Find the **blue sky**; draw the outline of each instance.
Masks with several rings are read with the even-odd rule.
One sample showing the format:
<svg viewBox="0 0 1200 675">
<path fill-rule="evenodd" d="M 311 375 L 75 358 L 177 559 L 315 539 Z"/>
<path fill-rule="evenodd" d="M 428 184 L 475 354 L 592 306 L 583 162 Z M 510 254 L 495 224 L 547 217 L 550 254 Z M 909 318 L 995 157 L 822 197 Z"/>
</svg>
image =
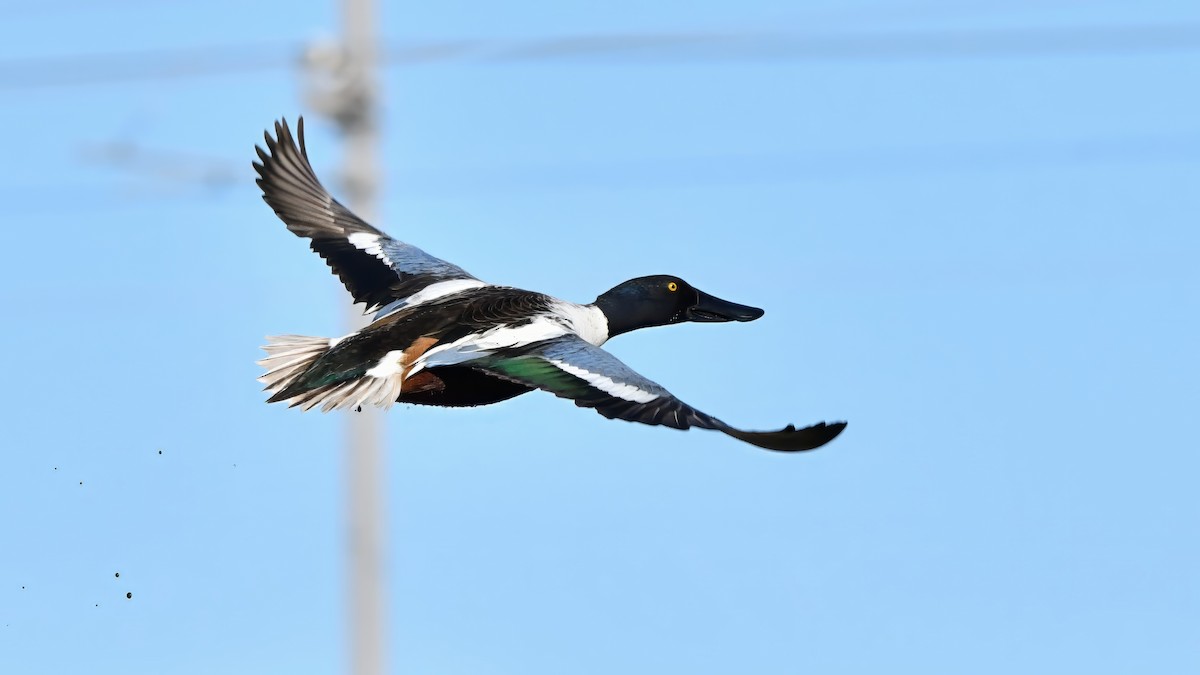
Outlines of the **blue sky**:
<svg viewBox="0 0 1200 675">
<path fill-rule="evenodd" d="M 797 456 L 774 455 L 708 432 L 683 433 L 613 422 L 544 394 L 467 412 L 397 407 L 386 418 L 391 658 L 394 673 L 1063 673 L 1194 672 L 1200 669 L 1200 507 L 1195 496 L 1200 224 L 1199 6 L 1191 2 L 748 2 L 445 3 L 385 6 L 380 31 L 392 43 L 470 38 L 511 44 L 570 35 L 787 31 L 878 36 L 1173 25 L 1194 31 L 1190 48 L 866 58 L 599 57 L 504 63 L 467 59 L 385 70 L 382 228 L 489 280 L 586 302 L 626 277 L 672 272 L 719 296 L 767 309 L 753 324 L 685 325 L 622 336 L 607 348 L 696 407 L 751 429 L 847 418 L 849 430 L 826 449 Z M 0 120 L 7 131 L 2 172 L 9 251 L 0 288 L 5 313 L 4 466 L 0 478 L 0 671 L 28 673 L 323 673 L 344 671 L 341 419 L 265 405 L 254 377 L 264 334 L 341 334 L 344 312 L 338 283 L 259 199 L 249 164 L 262 131 L 278 116 L 308 115 L 310 157 L 331 186 L 342 154 L 335 133 L 304 102 L 302 77 L 291 67 L 215 76 L 38 88 L 11 87 L 13 66 L 40 57 L 255 44 L 269 55 L 337 31 L 333 5 L 57 1 L 13 8 L 0 29 Z M 160 161 L 134 166 L 97 159 L 113 142 L 132 143 Z"/>
</svg>

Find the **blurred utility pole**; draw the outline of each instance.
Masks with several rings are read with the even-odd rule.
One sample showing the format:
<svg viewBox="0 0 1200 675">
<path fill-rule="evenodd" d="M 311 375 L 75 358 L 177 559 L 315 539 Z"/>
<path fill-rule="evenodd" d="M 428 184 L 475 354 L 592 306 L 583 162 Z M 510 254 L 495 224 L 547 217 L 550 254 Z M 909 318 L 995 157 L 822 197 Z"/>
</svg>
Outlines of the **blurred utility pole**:
<svg viewBox="0 0 1200 675">
<path fill-rule="evenodd" d="M 382 447 L 382 416 L 378 410 L 364 408 L 361 412 L 348 414 L 345 460 L 347 503 L 347 635 L 351 675 L 384 675 L 387 659 L 385 652 L 387 586 L 385 582 L 385 532 L 384 467 Z M 313 79 L 309 102 L 315 109 L 333 120 L 344 136 L 345 149 L 341 188 L 347 199 L 347 205 L 369 223 L 379 216 L 376 203 L 380 171 L 378 158 L 378 94 L 376 70 L 378 63 L 375 0 L 341 0 L 343 21 L 340 45 L 316 45 L 307 56 L 308 73 Z M 348 314 L 351 331 L 368 322 L 352 303 Z"/>
</svg>

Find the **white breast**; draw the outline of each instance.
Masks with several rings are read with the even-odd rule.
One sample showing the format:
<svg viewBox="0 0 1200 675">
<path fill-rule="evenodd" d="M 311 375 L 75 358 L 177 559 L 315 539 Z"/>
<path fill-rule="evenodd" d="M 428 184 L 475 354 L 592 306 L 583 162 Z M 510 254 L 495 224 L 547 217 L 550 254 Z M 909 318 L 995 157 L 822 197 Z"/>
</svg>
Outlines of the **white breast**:
<svg viewBox="0 0 1200 675">
<path fill-rule="evenodd" d="M 609 337 L 609 331 L 607 319 L 603 313 L 597 306 L 583 305 L 562 301 L 556 301 L 552 306 L 552 312 L 565 320 L 569 327 L 583 339 L 595 346 L 601 346 Z"/>
</svg>

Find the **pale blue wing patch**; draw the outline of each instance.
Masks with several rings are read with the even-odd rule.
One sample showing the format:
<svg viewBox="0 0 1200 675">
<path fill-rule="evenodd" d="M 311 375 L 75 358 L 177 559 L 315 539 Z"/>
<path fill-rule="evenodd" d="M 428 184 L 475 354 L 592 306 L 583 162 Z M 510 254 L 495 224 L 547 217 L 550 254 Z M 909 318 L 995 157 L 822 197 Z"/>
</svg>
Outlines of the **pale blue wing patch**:
<svg viewBox="0 0 1200 675">
<path fill-rule="evenodd" d="M 808 450 L 824 445 L 838 435 L 846 427 L 844 422 L 822 423 L 799 429 L 790 425 L 778 431 L 768 432 L 745 431 L 731 426 L 684 403 L 658 384 L 634 371 L 614 356 L 574 335 L 567 335 L 511 353 L 496 355 L 467 364 L 480 370 L 525 385 L 539 388 L 572 400 L 579 406 L 593 408 L 606 417 L 682 429 L 694 427 L 716 430 L 753 445 L 767 449 L 789 452 Z"/>
</svg>

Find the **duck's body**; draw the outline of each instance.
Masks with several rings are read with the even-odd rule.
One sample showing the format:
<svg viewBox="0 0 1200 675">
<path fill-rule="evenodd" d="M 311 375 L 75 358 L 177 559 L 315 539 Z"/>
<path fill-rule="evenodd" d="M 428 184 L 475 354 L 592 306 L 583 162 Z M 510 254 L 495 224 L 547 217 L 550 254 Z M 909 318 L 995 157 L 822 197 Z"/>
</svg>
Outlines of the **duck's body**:
<svg viewBox="0 0 1200 675">
<path fill-rule="evenodd" d="M 370 325 L 350 335 L 319 346 L 329 348 L 292 378 L 271 383 L 272 401 L 289 401 L 306 408 L 320 406 L 325 410 L 359 406 L 366 402 L 386 405 L 388 401 L 448 406 L 472 406 L 498 402 L 534 388 L 461 365 L 477 358 L 482 353 L 516 349 L 559 337 L 578 336 L 596 347 L 607 340 L 607 323 L 598 308 L 561 301 L 541 293 L 508 287 L 484 285 L 382 311 Z M 366 376 L 380 379 L 378 400 L 362 400 L 364 387 L 351 391 L 349 385 Z M 274 367 L 283 372 L 298 359 L 283 359 Z"/>
<path fill-rule="evenodd" d="M 276 138 L 266 135 L 268 151 L 258 149 L 262 164 L 255 164 L 265 199 L 295 234 L 308 238 L 355 298 L 377 312 L 371 325 L 338 339 L 291 336 L 270 337 L 262 377 L 272 401 L 325 410 L 391 405 L 394 401 L 442 406 L 473 406 L 498 402 L 540 387 L 611 417 L 684 429 L 694 426 L 718 430 L 757 446 L 779 450 L 803 450 L 818 447 L 839 434 L 845 423 L 821 424 L 798 430 L 790 426 L 777 432 L 744 432 L 684 404 L 659 385 L 639 375 L 599 347 L 612 336 L 638 328 L 688 321 L 750 321 L 762 315 L 762 310 L 721 300 L 670 276 L 643 277 L 620 284 L 588 304 L 576 304 L 531 291 L 485 283 L 460 268 L 388 236 L 359 219 L 328 195 L 307 162 L 301 119 L 297 146 L 286 123 L 276 123 Z"/>
</svg>

